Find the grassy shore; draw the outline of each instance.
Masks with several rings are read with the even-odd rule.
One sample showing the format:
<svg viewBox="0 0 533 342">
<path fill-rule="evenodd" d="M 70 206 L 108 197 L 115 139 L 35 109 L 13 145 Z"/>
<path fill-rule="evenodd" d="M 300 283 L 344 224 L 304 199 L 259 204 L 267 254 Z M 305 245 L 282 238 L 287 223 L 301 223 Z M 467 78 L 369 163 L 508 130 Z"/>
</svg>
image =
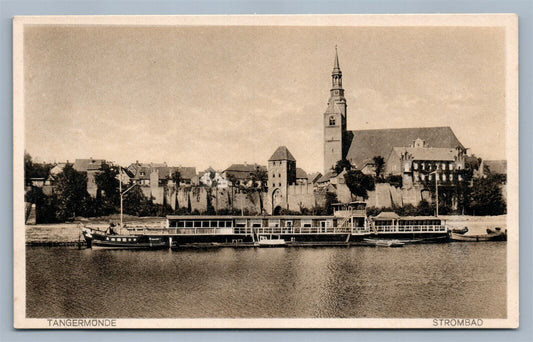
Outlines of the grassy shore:
<svg viewBox="0 0 533 342">
<path fill-rule="evenodd" d="M 26 243 L 31 244 L 58 244 L 75 243 L 80 239 L 83 241 L 79 227 L 80 223 L 82 225 L 104 229 L 108 227 L 110 222 L 117 224 L 120 220 L 118 215 L 111 215 L 111 216 L 91 218 L 86 219 L 82 218 L 70 223 L 26 225 Z M 499 227 L 503 229 L 507 229 L 506 220 L 506 215 L 494 216 L 464 216 L 457 215 L 453 216 L 442 216 L 442 218 L 447 220 L 447 224 L 452 228 L 469 227 L 468 235 L 486 234 L 486 228 L 492 228 Z M 124 224 L 127 226 L 138 226 L 152 228 L 165 227 L 165 217 L 140 217 L 124 215 Z"/>
</svg>

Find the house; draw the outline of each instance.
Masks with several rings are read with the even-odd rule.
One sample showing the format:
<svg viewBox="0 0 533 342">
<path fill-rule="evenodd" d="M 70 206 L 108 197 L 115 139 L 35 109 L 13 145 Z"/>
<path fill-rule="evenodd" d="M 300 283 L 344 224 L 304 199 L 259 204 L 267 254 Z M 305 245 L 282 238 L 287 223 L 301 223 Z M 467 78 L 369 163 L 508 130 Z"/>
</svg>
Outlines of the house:
<svg viewBox="0 0 533 342">
<path fill-rule="evenodd" d="M 385 163 L 385 175 L 402 176 L 403 188 L 410 188 L 414 186 L 422 185 L 427 181 L 433 181 L 436 177 L 436 181 L 446 184 L 453 184 L 464 179 L 460 171 L 465 169 L 465 157 L 463 148 L 439 148 L 429 147 L 424 140 L 417 138 L 409 147 L 393 147 Z"/>
<path fill-rule="evenodd" d="M 66 163 L 58 163 L 51 168 L 50 171 L 50 176 L 51 174 L 54 178 L 56 176 L 63 171 L 64 167 L 68 164 L 68 160 Z"/>
<path fill-rule="evenodd" d="M 139 161 L 135 161 L 137 162 L 131 164 L 125 169 L 128 173 L 132 175 L 131 179 L 136 183 L 142 185 L 146 185 L 146 186 L 150 185 L 150 176 L 154 169 L 164 168 L 167 167 L 167 163 L 139 163 Z"/>
<path fill-rule="evenodd" d="M 313 173 L 308 175 L 308 182 L 312 184 L 316 184 L 316 183 L 322 176 L 323 175 L 319 172 L 315 172 Z"/>
<path fill-rule="evenodd" d="M 209 187 L 226 188 L 229 186 L 229 182 L 223 177 L 221 173 L 217 171 L 210 167 L 204 171 L 198 174 L 199 180 L 200 185 L 203 185 Z"/>
<path fill-rule="evenodd" d="M 258 172 L 263 172 L 266 174 L 267 170 L 266 166 L 255 164 L 249 164 L 245 163 L 243 164 L 233 164 L 229 167 L 223 171 L 222 175 L 224 179 L 228 180 L 231 185 L 235 186 L 239 185 L 247 187 L 252 187 L 255 181 L 257 186 L 261 186 L 260 181 L 256 180 L 254 175 Z M 235 182 L 235 184 L 231 183 Z"/>
<path fill-rule="evenodd" d="M 88 159 L 76 159 L 73 165 L 74 169 L 79 172 L 85 172 L 87 175 L 87 191 L 92 197 L 96 197 L 98 188 L 95 181 L 95 175 L 102 170 L 102 165 L 106 163 L 106 161 L 102 159 L 96 159 L 90 158 Z"/>
<path fill-rule="evenodd" d="M 133 175 L 132 180 L 138 184 L 148 186 L 157 178 L 158 185 L 166 185 L 169 181 L 173 182 L 173 176 L 178 172 L 180 176 L 180 182 L 179 186 L 187 186 L 198 185 L 198 178 L 195 167 L 170 167 L 165 163 L 141 163 L 137 162 L 128 166 L 127 170 Z M 157 173 L 157 175 L 152 175 L 153 173 Z"/>
</svg>

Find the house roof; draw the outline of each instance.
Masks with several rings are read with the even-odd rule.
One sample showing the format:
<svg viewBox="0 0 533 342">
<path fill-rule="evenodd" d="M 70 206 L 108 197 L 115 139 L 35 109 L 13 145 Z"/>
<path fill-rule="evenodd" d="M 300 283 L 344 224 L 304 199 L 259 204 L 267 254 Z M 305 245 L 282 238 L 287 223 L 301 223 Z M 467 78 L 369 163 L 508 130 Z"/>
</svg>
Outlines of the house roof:
<svg viewBox="0 0 533 342">
<path fill-rule="evenodd" d="M 306 172 L 301 168 L 296 168 L 296 178 L 299 179 L 308 179 L 308 176 Z"/>
<path fill-rule="evenodd" d="M 264 166 L 256 164 L 232 164 L 231 166 L 227 168 L 224 172 L 229 172 L 227 171 L 234 172 L 253 172 L 258 168 L 261 170 L 266 170 L 266 166 Z"/>
<path fill-rule="evenodd" d="M 324 175 L 322 176 L 315 182 L 320 183 L 326 182 L 333 178 L 337 176 L 335 172 L 333 171 L 329 171 Z"/>
<path fill-rule="evenodd" d="M 353 138 L 350 145 L 346 159 L 350 160 L 359 169 L 363 161 L 378 156 L 386 157 L 390 154 L 393 147 L 404 146 L 409 146 L 418 138 L 423 139 L 430 147 L 437 148 L 450 148 L 454 149 L 457 147 L 464 148 L 450 127 L 420 127 L 416 128 L 385 129 L 367 130 L 359 130 L 351 131 Z"/>
<path fill-rule="evenodd" d="M 269 158 L 269 161 L 287 160 L 296 162 L 296 160 L 294 157 L 287 148 L 286 146 L 281 146 L 276 149 L 276 150 L 273 155 Z"/>
<path fill-rule="evenodd" d="M 193 179 L 196 175 L 196 167 L 169 167 L 164 163 L 136 163 L 129 166 L 127 171 L 130 171 L 135 179 L 150 179 L 150 176 L 153 171 L 158 171 L 158 179 L 166 179 L 170 177 L 176 171 L 180 172 L 180 177 L 183 179 Z"/>
<path fill-rule="evenodd" d="M 73 167 L 76 171 L 80 172 L 95 171 L 101 169 L 102 164 L 105 163 L 105 160 L 98 159 L 94 159 L 90 158 L 91 159 L 76 159 L 74 163 Z"/>
<path fill-rule="evenodd" d="M 506 174 L 507 172 L 507 164 L 506 160 L 483 160 L 484 168 L 489 169 L 484 171 L 494 174 Z"/>
<path fill-rule="evenodd" d="M 309 182 L 314 183 L 323 176 L 322 175 L 320 172 L 316 172 L 314 173 L 313 173 L 309 175 L 308 174 L 308 178 Z"/>
<path fill-rule="evenodd" d="M 394 147 L 393 152 L 400 156 L 407 152 L 411 156 L 413 160 L 426 161 L 454 161 L 457 154 L 457 150 L 450 148 L 445 148 L 409 147 Z"/>
<path fill-rule="evenodd" d="M 175 170 L 172 171 L 176 171 L 180 172 L 180 177 L 183 179 L 192 179 L 197 176 L 196 169 L 195 167 L 179 167 L 175 168 L 170 168 Z"/>
<path fill-rule="evenodd" d="M 386 211 L 382 212 L 373 218 L 375 219 L 382 220 L 398 219 L 401 217 L 394 212 L 389 212 Z"/>
<path fill-rule="evenodd" d="M 64 168 L 67 164 L 68 163 L 58 163 L 50 169 L 50 174 L 55 175 L 56 175 L 62 172 Z"/>
</svg>

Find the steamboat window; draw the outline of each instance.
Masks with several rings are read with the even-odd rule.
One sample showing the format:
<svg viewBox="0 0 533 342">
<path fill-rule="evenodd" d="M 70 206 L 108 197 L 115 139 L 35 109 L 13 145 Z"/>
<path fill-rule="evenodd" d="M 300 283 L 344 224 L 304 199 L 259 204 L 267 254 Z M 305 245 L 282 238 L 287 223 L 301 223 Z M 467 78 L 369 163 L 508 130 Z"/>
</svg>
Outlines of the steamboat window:
<svg viewBox="0 0 533 342">
<path fill-rule="evenodd" d="M 191 221 L 186 221 L 185 223 L 185 227 L 189 228 L 193 227 L 193 222 Z"/>
<path fill-rule="evenodd" d="M 210 221 L 209 224 L 210 222 L 210 227 L 213 227 L 211 228 L 217 227 L 217 221 Z"/>
<path fill-rule="evenodd" d="M 194 221 L 194 227 L 196 228 L 197 227 L 201 227 L 201 222 L 199 221 Z"/>
<path fill-rule="evenodd" d="M 209 227 L 209 221 L 202 221 L 202 227 L 204 228 Z"/>
<path fill-rule="evenodd" d="M 183 228 L 184 226 L 184 222 L 182 221 L 178 221 L 177 223 L 177 227 L 179 227 Z"/>
</svg>

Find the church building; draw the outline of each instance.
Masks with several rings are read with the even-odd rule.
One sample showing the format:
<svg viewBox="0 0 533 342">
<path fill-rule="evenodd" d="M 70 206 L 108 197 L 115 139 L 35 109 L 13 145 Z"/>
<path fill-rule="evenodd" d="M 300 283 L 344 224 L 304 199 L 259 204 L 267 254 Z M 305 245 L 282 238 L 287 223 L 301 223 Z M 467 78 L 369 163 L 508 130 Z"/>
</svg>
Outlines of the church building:
<svg viewBox="0 0 533 342">
<path fill-rule="evenodd" d="M 375 156 L 380 156 L 386 159 L 394 148 L 407 147 L 411 146 L 414 141 L 424 141 L 426 145 L 436 150 L 441 148 L 459 150 L 464 154 L 466 149 L 457 138 L 450 127 L 426 127 L 404 128 L 361 130 L 347 131 L 347 105 L 342 84 L 342 74 L 336 48 L 332 77 L 332 85 L 326 111 L 323 115 L 324 137 L 324 174 L 328 173 L 340 159 L 346 159 L 358 169 L 363 169 Z"/>
</svg>

